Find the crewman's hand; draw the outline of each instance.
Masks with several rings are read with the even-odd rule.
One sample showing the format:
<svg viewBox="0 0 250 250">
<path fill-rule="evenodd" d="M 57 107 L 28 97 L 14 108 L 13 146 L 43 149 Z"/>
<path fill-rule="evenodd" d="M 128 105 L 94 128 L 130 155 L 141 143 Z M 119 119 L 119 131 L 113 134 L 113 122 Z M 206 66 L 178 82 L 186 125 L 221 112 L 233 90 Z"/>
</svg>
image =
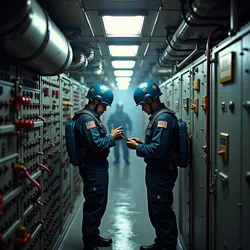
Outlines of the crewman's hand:
<svg viewBox="0 0 250 250">
<path fill-rule="evenodd" d="M 133 149 L 133 150 L 137 148 L 138 144 L 135 140 L 133 140 L 129 139 L 126 143 L 127 143 L 128 148 Z"/>
<path fill-rule="evenodd" d="M 133 137 L 134 138 L 129 138 L 129 139 L 134 141 L 139 144 L 144 144 L 144 141 L 141 140 L 137 138 Z"/>
<path fill-rule="evenodd" d="M 113 127 L 110 133 L 115 139 L 116 140 L 122 139 L 121 138 L 122 133 L 123 135 L 123 127 L 121 126 L 115 129 Z"/>
</svg>

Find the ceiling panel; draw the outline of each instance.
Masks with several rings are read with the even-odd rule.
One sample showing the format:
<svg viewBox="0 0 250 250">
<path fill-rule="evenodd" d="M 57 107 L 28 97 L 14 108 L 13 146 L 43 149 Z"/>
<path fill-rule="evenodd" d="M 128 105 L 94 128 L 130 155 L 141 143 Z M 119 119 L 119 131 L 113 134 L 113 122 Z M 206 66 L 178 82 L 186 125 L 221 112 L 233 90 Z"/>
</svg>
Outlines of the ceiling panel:
<svg viewBox="0 0 250 250">
<path fill-rule="evenodd" d="M 157 49 L 166 49 L 165 36 L 166 35 L 165 28 L 167 26 L 174 26 L 178 27 L 181 21 L 180 12 L 180 5 L 179 0 L 164 1 L 164 5 L 161 11 L 153 33 L 153 37 L 151 37 L 152 29 L 162 0 L 81 0 L 58 0 L 48 1 L 46 0 L 46 6 L 50 15 L 62 31 L 66 27 L 77 27 L 81 29 L 81 36 L 71 41 L 71 45 L 83 47 L 87 45 L 93 47 L 95 54 L 94 60 L 90 62 L 89 67 L 94 63 L 102 60 L 105 71 L 105 75 L 111 76 L 110 80 L 114 81 L 113 72 L 113 68 L 111 64 L 112 58 L 109 53 L 108 44 L 113 43 L 124 44 L 128 43 L 133 44 L 139 43 L 138 55 L 136 58 L 136 63 L 134 69 L 134 74 L 132 78 L 132 84 L 138 84 L 140 79 L 149 72 L 152 64 L 155 64 L 158 59 L 158 54 Z M 100 13 L 113 12 L 128 13 L 142 12 L 147 14 L 144 23 L 141 37 L 137 38 L 106 38 Z M 95 37 L 93 36 L 82 9 L 85 9 L 90 22 L 91 27 L 94 33 Z M 86 78 L 90 81 L 95 81 L 99 76 L 91 76 L 91 74 L 86 74 Z M 99 52 L 98 44 L 101 50 L 102 56 Z M 147 47 L 147 52 L 144 57 L 144 54 Z"/>
<path fill-rule="evenodd" d="M 176 27 L 177 28 L 181 22 L 182 19 L 181 18 L 180 11 L 164 11 L 160 13 L 159 18 L 159 19 L 155 28 L 154 34 L 152 35 L 157 36 L 164 36 L 165 38 L 166 34 L 165 27 L 168 26 Z"/>
</svg>

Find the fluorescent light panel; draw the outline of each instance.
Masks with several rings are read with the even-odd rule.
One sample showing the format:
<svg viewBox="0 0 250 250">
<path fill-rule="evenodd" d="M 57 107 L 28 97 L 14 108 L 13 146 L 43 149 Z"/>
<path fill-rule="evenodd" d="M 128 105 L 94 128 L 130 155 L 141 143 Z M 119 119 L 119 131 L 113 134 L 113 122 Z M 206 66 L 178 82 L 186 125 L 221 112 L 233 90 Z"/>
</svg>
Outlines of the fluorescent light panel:
<svg viewBox="0 0 250 250">
<path fill-rule="evenodd" d="M 120 77 L 124 77 L 122 76 L 127 77 L 131 77 L 133 75 L 133 71 L 131 70 L 115 70 L 114 73 L 115 76 Z"/>
<path fill-rule="evenodd" d="M 130 83 L 128 82 L 117 82 L 117 86 L 130 86 Z"/>
<path fill-rule="evenodd" d="M 144 20 L 144 16 L 103 16 L 102 18 L 103 20 L 106 36 L 111 37 L 140 37 L 143 25 Z"/>
<path fill-rule="evenodd" d="M 120 90 L 124 90 L 124 91 L 128 90 L 129 86 L 118 86 L 119 91 Z"/>
<path fill-rule="evenodd" d="M 137 45 L 108 45 L 111 56 L 125 56 L 123 57 L 130 56 L 128 57 L 132 56 L 136 56 L 138 51 L 138 47 L 140 47 Z"/>
<path fill-rule="evenodd" d="M 116 81 L 119 82 L 130 82 L 131 81 L 131 77 L 116 77 Z"/>
<path fill-rule="evenodd" d="M 118 69 L 121 68 L 132 68 L 130 69 L 134 68 L 135 64 L 135 61 L 133 60 L 115 60 L 111 62 L 113 67 Z"/>
<path fill-rule="evenodd" d="M 117 86 L 119 90 L 128 90 L 128 89 L 130 85 L 130 84 L 128 81 L 127 83 L 121 82 L 117 82 Z"/>
</svg>

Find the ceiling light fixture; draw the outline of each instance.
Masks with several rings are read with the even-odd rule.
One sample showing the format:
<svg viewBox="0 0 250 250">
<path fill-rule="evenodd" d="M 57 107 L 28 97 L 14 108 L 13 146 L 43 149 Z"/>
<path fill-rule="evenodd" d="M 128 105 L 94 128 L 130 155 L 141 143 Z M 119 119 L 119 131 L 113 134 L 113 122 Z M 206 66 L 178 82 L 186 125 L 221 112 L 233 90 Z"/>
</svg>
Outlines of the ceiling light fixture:
<svg viewBox="0 0 250 250">
<path fill-rule="evenodd" d="M 113 67 L 117 69 L 121 68 L 125 68 L 130 69 L 134 68 L 136 62 L 133 60 L 115 60 L 111 62 Z"/>
<path fill-rule="evenodd" d="M 110 55 L 113 56 L 125 56 L 123 57 L 130 56 L 136 56 L 138 51 L 139 46 L 137 45 L 109 45 L 108 48 L 109 46 Z"/>
<path fill-rule="evenodd" d="M 118 82 L 117 81 L 117 86 L 119 90 L 128 90 L 128 89 L 130 85 L 130 83 Z"/>
<path fill-rule="evenodd" d="M 111 16 L 105 15 L 107 16 L 102 16 L 105 32 L 107 37 L 140 37 L 144 21 L 145 16 Z"/>
<path fill-rule="evenodd" d="M 119 82 L 130 82 L 131 81 L 131 77 L 116 77 L 116 81 Z"/>
<path fill-rule="evenodd" d="M 133 71 L 131 70 L 115 70 L 114 73 L 115 76 L 120 77 L 124 77 L 122 76 L 127 77 L 131 77 L 133 75 Z"/>
</svg>

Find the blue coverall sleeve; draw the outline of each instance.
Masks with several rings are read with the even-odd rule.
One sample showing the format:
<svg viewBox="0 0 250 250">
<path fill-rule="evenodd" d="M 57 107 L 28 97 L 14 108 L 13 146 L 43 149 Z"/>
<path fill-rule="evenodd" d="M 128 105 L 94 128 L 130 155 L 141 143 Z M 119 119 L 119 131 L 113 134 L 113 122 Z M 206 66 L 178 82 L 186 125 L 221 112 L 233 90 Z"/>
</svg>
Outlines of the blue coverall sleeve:
<svg viewBox="0 0 250 250">
<path fill-rule="evenodd" d="M 152 139 L 150 144 L 139 144 L 136 149 L 136 152 L 137 156 L 142 157 L 148 157 L 152 158 L 159 159 L 165 156 L 170 146 L 172 131 L 173 133 L 173 119 L 170 115 L 166 115 L 162 116 L 160 115 L 156 120 L 153 125 L 152 132 Z M 167 127 L 165 128 L 158 126 L 158 121 L 162 121 L 167 122 Z"/>
<path fill-rule="evenodd" d="M 81 123 L 80 126 L 80 131 L 81 135 L 86 135 L 88 140 L 88 147 L 94 152 L 100 152 L 111 147 L 115 146 L 115 140 L 113 136 L 112 135 L 108 135 L 102 138 L 96 123 L 93 119 L 92 117 L 86 115 L 83 119 L 82 117 L 79 119 Z M 93 121 L 95 122 L 95 127 L 87 128 L 87 123 Z"/>
</svg>

